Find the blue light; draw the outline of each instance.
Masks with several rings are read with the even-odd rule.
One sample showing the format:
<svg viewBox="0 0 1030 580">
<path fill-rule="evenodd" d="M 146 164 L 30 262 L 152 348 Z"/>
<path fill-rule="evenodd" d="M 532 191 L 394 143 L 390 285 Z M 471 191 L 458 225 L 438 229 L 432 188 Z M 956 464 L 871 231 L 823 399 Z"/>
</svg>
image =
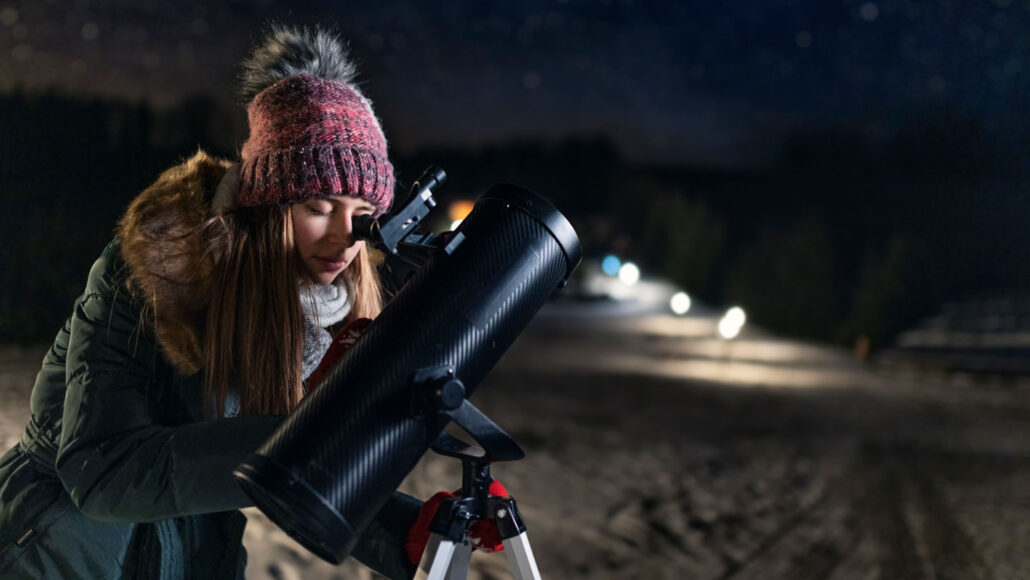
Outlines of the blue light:
<svg viewBox="0 0 1030 580">
<path fill-rule="evenodd" d="M 607 255 L 602 262 L 602 269 L 604 273 L 610 276 L 616 276 L 620 270 L 621 262 L 615 255 Z"/>
</svg>

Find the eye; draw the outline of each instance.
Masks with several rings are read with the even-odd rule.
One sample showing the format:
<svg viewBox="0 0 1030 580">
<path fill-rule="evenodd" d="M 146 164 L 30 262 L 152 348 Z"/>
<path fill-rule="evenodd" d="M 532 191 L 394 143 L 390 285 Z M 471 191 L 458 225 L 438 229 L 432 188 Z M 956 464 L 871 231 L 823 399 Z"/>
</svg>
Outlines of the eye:
<svg viewBox="0 0 1030 580">
<path fill-rule="evenodd" d="M 311 205 L 305 205 L 309 213 L 316 216 L 325 216 L 329 214 L 332 210 L 325 211 Z"/>
</svg>

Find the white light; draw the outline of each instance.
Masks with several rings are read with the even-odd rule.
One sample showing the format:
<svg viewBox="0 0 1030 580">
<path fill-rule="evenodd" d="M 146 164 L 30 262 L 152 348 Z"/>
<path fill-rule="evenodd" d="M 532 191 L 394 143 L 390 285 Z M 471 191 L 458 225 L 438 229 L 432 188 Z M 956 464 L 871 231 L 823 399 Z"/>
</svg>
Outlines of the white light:
<svg viewBox="0 0 1030 580">
<path fill-rule="evenodd" d="M 718 326 L 719 335 L 726 340 L 731 340 L 737 337 L 742 329 L 746 321 L 746 313 L 739 307 L 731 307 L 720 320 Z"/>
<path fill-rule="evenodd" d="M 746 321 L 746 315 L 742 308 L 736 306 L 731 308 L 726 312 L 725 317 L 731 324 L 738 326 L 743 326 Z"/>
<path fill-rule="evenodd" d="M 456 220 L 451 223 L 450 228 L 451 231 L 455 231 L 462 222 L 464 220 Z"/>
<path fill-rule="evenodd" d="M 876 20 L 879 14 L 879 8 L 874 2 L 867 2 L 860 7 L 860 14 L 862 19 L 868 22 Z"/>
<path fill-rule="evenodd" d="M 736 338 L 739 334 L 741 327 L 733 325 L 728 322 L 726 318 L 719 320 L 718 329 L 719 334 L 723 339 L 730 340 Z"/>
<path fill-rule="evenodd" d="M 620 268 L 618 274 L 620 281 L 627 285 L 632 285 L 638 283 L 640 276 L 640 272 L 638 267 L 631 262 L 625 262 Z"/>
<path fill-rule="evenodd" d="M 686 314 L 691 309 L 691 298 L 684 292 L 678 292 L 673 295 L 670 301 L 670 307 L 673 312 L 678 315 Z"/>
</svg>

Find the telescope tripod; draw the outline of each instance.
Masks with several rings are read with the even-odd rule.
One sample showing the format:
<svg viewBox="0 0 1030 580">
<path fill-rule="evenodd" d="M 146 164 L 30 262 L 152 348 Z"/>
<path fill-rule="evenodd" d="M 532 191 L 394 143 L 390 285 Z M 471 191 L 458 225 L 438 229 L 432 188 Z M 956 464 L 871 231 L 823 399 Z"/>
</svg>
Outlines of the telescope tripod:
<svg viewBox="0 0 1030 580">
<path fill-rule="evenodd" d="M 477 521 L 495 521 L 514 580 L 540 580 L 540 575 L 526 533 L 526 529 L 513 497 L 489 497 L 489 486 L 492 481 L 489 455 L 483 448 L 469 445 L 444 432 L 431 447 L 439 454 L 459 458 L 463 468 L 461 495 L 440 503 L 429 527 L 431 533 L 416 578 L 432 580 L 459 580 L 467 577 L 472 549 L 468 535 L 470 526 Z"/>
</svg>

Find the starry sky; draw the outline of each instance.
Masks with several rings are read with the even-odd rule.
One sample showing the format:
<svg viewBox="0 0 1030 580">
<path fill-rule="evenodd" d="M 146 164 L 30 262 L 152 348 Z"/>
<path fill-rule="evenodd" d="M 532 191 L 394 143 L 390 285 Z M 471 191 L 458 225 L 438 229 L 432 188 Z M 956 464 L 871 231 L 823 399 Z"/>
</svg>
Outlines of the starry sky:
<svg viewBox="0 0 1030 580">
<path fill-rule="evenodd" d="M 417 1 L 394 2 L 241 0 L 0 0 L 0 91 L 21 89 L 146 100 L 162 107 L 199 92 L 239 108 L 233 89 L 237 66 L 269 22 L 330 25 L 348 40 L 361 68 L 360 82 L 375 104 L 393 148 L 405 151 L 440 145 L 471 147 L 520 139 L 553 140 L 571 136 L 606 136 L 632 161 L 701 166 L 759 167 L 773 161 L 784 137 L 799 130 L 840 127 L 887 135 L 915 117 L 942 111 L 976 121 L 989 131 L 1022 132 L 1029 127 L 1023 119 L 1030 91 L 1030 0 L 768 0 L 730 3 L 627 0 Z"/>
</svg>

